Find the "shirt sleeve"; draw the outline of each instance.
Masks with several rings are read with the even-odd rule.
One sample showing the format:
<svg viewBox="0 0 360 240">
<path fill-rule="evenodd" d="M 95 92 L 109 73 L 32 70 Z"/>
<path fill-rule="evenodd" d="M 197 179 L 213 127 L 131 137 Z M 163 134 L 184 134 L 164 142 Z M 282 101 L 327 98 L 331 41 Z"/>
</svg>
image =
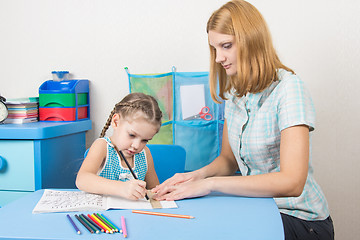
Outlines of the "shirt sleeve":
<svg viewBox="0 0 360 240">
<path fill-rule="evenodd" d="M 312 132 L 315 128 L 315 110 L 314 105 L 309 92 L 305 87 L 303 82 L 295 75 L 290 75 L 286 81 L 282 81 L 282 87 L 281 96 L 279 100 L 278 110 L 279 124 L 280 131 L 289 127 L 299 125 L 307 125 Z"/>
</svg>

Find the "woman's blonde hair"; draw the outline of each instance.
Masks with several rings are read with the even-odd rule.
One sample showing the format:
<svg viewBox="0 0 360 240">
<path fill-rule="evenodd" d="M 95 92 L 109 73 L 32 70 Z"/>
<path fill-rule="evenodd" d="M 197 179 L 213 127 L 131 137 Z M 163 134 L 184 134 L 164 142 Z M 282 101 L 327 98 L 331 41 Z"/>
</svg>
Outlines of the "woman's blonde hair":
<svg viewBox="0 0 360 240">
<path fill-rule="evenodd" d="M 242 97 L 248 92 L 255 93 L 260 92 L 266 88 L 274 81 L 278 80 L 277 69 L 282 68 L 294 73 L 292 70 L 282 64 L 278 57 L 272 42 L 271 36 L 266 23 L 260 12 L 252 5 L 246 1 L 238 0 L 234 0 L 225 4 L 213 13 L 209 19 L 207 25 L 207 32 L 212 31 L 223 34 L 234 35 L 237 49 L 237 74 L 233 76 L 228 77 L 225 70 L 220 63 L 216 63 L 216 51 L 209 43 L 210 51 L 210 90 L 213 100 L 219 104 L 218 95 L 222 100 L 227 98 L 223 95 L 233 89 L 234 93 L 237 97 Z M 219 93 L 217 96 L 217 81 L 219 81 Z"/>
<path fill-rule="evenodd" d="M 124 97 L 120 102 L 116 104 L 109 116 L 105 125 L 100 135 L 100 138 L 104 137 L 106 132 L 111 124 L 112 118 L 115 113 L 119 114 L 121 118 L 126 119 L 132 120 L 136 117 L 138 113 L 141 113 L 141 116 L 145 118 L 147 121 L 160 129 L 161 125 L 162 113 L 157 102 L 155 98 L 149 95 L 142 93 L 131 93 Z"/>
</svg>

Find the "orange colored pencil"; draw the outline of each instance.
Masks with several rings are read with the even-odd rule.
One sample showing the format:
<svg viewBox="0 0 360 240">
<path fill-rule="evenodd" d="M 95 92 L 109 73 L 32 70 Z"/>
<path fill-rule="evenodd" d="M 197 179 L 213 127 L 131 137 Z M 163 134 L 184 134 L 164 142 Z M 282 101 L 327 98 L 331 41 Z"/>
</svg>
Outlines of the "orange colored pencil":
<svg viewBox="0 0 360 240">
<path fill-rule="evenodd" d="M 136 210 L 132 210 L 132 213 L 146 214 L 151 215 L 164 216 L 168 217 L 172 217 L 183 218 L 191 219 L 195 218 L 193 216 L 185 215 L 176 214 L 164 213 L 158 212 L 146 211 Z"/>
</svg>

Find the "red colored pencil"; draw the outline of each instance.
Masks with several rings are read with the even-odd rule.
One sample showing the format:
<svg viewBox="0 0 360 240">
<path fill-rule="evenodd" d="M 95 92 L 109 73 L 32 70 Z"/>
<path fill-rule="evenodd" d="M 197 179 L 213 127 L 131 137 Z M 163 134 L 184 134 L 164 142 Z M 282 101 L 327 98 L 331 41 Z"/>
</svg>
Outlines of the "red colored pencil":
<svg viewBox="0 0 360 240">
<path fill-rule="evenodd" d="M 95 222 L 102 230 L 102 232 L 110 233 L 109 232 L 109 231 L 102 226 L 98 221 L 98 220 L 94 218 L 94 217 L 89 214 L 87 216 Z"/>
</svg>

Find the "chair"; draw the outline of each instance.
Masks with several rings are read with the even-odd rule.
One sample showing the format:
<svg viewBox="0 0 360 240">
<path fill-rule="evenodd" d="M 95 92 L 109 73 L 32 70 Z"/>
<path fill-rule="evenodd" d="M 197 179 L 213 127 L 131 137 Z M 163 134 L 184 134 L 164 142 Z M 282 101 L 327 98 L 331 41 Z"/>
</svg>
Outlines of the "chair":
<svg viewBox="0 0 360 240">
<path fill-rule="evenodd" d="M 151 152 L 154 163 L 155 169 L 160 183 L 171 177 L 176 173 L 183 173 L 185 170 L 186 152 L 184 148 L 178 145 L 173 145 L 151 144 L 147 144 L 147 145 Z"/>
</svg>

